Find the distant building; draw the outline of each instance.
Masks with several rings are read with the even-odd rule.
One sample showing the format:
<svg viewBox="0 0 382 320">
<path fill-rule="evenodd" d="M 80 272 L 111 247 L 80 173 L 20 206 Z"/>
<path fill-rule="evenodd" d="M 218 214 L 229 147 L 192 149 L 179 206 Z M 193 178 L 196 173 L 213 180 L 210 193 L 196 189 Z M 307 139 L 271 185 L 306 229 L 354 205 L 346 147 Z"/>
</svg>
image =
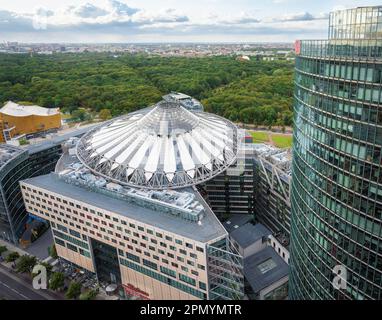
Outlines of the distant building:
<svg viewBox="0 0 382 320">
<path fill-rule="evenodd" d="M 243 56 L 239 56 L 235 59 L 238 61 L 246 62 L 251 61 L 250 57 L 246 55 L 241 55 Z"/>
<path fill-rule="evenodd" d="M 0 142 L 4 142 L 10 140 L 14 137 L 48 131 L 52 129 L 57 129 L 61 127 L 61 116 L 58 108 L 53 109 L 36 106 L 30 106 L 20 105 L 13 102 L 9 101 L 0 110 L 0 128 L 1 132 L 0 137 Z"/>
</svg>

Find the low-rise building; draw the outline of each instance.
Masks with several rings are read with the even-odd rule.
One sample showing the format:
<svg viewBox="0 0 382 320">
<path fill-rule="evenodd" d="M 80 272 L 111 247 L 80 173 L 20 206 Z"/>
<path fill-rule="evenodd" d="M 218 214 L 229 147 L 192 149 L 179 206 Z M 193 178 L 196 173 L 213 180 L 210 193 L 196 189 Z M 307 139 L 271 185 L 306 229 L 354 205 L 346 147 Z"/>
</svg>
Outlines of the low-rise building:
<svg viewBox="0 0 382 320">
<path fill-rule="evenodd" d="M 53 129 L 57 129 L 61 127 L 61 115 L 59 109 L 55 108 L 45 108 L 34 105 L 22 105 L 9 101 L 0 109 L 0 128 L 1 132 L 0 137 L 0 142 L 6 142 L 16 137 L 41 132 L 46 132 Z"/>
<path fill-rule="evenodd" d="M 289 254 L 287 249 L 277 242 L 270 230 L 260 223 L 254 224 L 252 219 L 247 220 L 244 215 L 240 217 L 234 217 L 223 224 L 229 233 L 231 244 L 239 253 L 243 258 L 243 265 L 245 284 L 245 294 L 247 299 L 264 300 L 271 300 L 286 299 L 288 295 L 288 278 L 289 268 L 288 264 L 289 260 Z"/>
<path fill-rule="evenodd" d="M 268 247 L 244 259 L 245 291 L 249 299 L 258 300 L 285 300 L 288 296 L 288 280 L 289 268 L 285 261 L 270 247 Z"/>
</svg>

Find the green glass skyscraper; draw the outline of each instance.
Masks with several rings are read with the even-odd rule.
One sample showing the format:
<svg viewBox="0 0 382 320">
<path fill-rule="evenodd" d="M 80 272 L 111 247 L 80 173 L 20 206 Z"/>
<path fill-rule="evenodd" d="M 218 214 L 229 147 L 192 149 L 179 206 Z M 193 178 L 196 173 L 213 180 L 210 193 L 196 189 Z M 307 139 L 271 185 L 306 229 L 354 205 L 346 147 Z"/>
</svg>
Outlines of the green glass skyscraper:
<svg viewBox="0 0 382 320">
<path fill-rule="evenodd" d="M 296 41 L 296 70 L 295 83 L 293 171 L 291 199 L 292 213 L 291 220 L 290 299 L 382 299 L 382 105 L 382 6 L 337 11 L 330 14 L 329 25 L 329 40 L 320 41 Z M 337 270 L 341 270 L 343 280 L 338 282 Z"/>
</svg>

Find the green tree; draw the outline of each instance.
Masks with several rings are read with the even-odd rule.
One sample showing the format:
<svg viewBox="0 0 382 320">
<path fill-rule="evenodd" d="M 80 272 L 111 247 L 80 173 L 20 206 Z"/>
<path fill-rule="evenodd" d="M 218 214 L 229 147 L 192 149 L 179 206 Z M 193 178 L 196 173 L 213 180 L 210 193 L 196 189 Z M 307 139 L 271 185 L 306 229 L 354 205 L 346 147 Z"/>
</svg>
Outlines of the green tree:
<svg viewBox="0 0 382 320">
<path fill-rule="evenodd" d="M 17 260 L 20 256 L 18 252 L 14 251 L 15 252 L 10 252 L 5 259 L 6 262 L 13 262 Z"/>
<path fill-rule="evenodd" d="M 86 111 L 82 109 L 77 109 L 72 112 L 72 116 L 73 118 L 78 120 L 83 121 L 86 119 Z"/>
<path fill-rule="evenodd" d="M 105 121 L 106 120 L 110 119 L 112 117 L 111 112 L 109 109 L 102 109 L 99 113 L 99 117 L 103 120 Z"/>
<path fill-rule="evenodd" d="M 65 277 L 63 273 L 59 272 L 54 272 L 51 276 L 49 282 L 49 288 L 53 290 L 57 290 L 65 285 Z"/>
<path fill-rule="evenodd" d="M 51 257 L 55 259 L 59 258 L 58 257 L 58 254 L 57 253 L 55 244 L 53 244 L 49 247 L 48 248 L 48 252 Z"/>
<path fill-rule="evenodd" d="M 66 298 L 69 299 L 74 299 L 78 298 L 78 297 L 81 293 L 81 289 L 82 287 L 80 283 L 76 282 L 71 282 L 71 283 L 65 295 Z"/>
<path fill-rule="evenodd" d="M 36 257 L 28 255 L 22 255 L 18 260 L 16 264 L 16 271 L 20 273 L 31 273 L 33 268 L 36 264 L 37 260 Z"/>
<path fill-rule="evenodd" d="M 7 247 L 5 246 L 0 246 L 0 255 L 1 255 L 5 252 L 7 251 Z"/>
<path fill-rule="evenodd" d="M 91 300 L 95 299 L 95 298 L 97 295 L 99 291 L 98 289 L 93 289 L 86 291 L 79 296 L 79 300 Z"/>
<path fill-rule="evenodd" d="M 70 112 L 75 120 L 86 121 L 94 111 L 98 113 L 107 108 L 113 117 L 148 106 L 160 100 L 161 96 L 171 91 L 180 91 L 202 100 L 206 110 L 236 121 L 266 125 L 273 124 L 277 119 L 283 121 L 283 115 L 292 111 L 293 95 L 293 63 L 286 61 L 274 61 L 270 62 L 253 60 L 246 63 L 238 63 L 234 57 L 226 56 L 198 58 L 174 57 L 152 57 L 145 55 L 122 54 L 118 59 L 113 58 L 107 53 L 84 53 L 80 54 L 60 54 L 49 56 L 36 56 L 31 59 L 28 55 L 0 54 L 0 106 L 7 101 L 26 101 L 48 107 L 60 107 L 62 111 Z M 263 114 L 263 107 L 275 111 L 276 115 L 269 117 Z M 291 125 L 291 117 L 286 116 L 285 125 Z"/>
<path fill-rule="evenodd" d="M 26 138 L 22 138 L 18 140 L 20 141 L 19 142 L 21 146 L 24 145 L 28 145 L 29 143 L 29 142 Z"/>
</svg>

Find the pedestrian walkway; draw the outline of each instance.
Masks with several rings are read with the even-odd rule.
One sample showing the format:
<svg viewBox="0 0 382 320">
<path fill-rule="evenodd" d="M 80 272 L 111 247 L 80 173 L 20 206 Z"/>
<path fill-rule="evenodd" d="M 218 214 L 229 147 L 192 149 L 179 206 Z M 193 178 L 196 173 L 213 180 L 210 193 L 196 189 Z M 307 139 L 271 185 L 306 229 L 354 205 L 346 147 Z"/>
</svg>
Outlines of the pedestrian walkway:
<svg viewBox="0 0 382 320">
<path fill-rule="evenodd" d="M 8 250 L 9 251 L 13 251 L 18 252 L 20 256 L 23 255 L 31 255 L 26 251 L 15 245 L 9 242 L 3 241 L 5 240 L 0 239 L 0 246 L 6 246 Z"/>
<path fill-rule="evenodd" d="M 51 229 L 48 229 L 38 239 L 30 244 L 25 250 L 25 251 L 34 256 L 35 256 L 41 260 L 43 260 L 49 257 L 49 254 L 48 249 L 53 243 L 53 237 Z"/>
<path fill-rule="evenodd" d="M 29 245 L 26 249 L 22 249 L 22 248 L 4 240 L 0 239 L 0 246 L 5 246 L 11 251 L 17 251 L 21 255 L 25 255 L 25 254 L 34 256 L 41 260 L 44 260 L 49 257 L 48 247 L 53 244 L 53 238 L 52 233 L 50 229 L 49 229 L 35 241 Z"/>
</svg>

